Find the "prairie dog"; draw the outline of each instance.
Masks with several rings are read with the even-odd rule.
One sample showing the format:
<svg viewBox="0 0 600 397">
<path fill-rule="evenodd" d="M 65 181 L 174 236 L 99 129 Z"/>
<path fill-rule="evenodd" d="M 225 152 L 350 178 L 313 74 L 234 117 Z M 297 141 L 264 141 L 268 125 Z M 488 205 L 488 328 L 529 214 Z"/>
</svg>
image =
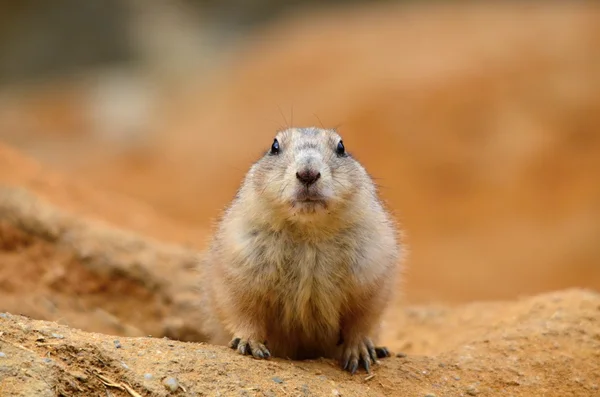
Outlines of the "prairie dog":
<svg viewBox="0 0 600 397">
<path fill-rule="evenodd" d="M 354 374 L 360 366 L 370 372 L 370 365 L 391 354 L 385 347 L 376 347 L 373 341 L 377 337 L 380 318 L 395 289 L 401 255 L 395 224 L 378 197 L 375 185 L 363 166 L 346 151 L 340 135 L 334 130 L 314 128 L 291 128 L 278 132 L 265 154 L 250 167 L 233 201 L 223 214 L 203 262 L 203 303 L 205 333 L 210 334 L 212 343 L 227 344 L 240 353 L 263 359 L 273 356 L 292 359 L 334 358 L 339 360 L 342 368 Z"/>
</svg>

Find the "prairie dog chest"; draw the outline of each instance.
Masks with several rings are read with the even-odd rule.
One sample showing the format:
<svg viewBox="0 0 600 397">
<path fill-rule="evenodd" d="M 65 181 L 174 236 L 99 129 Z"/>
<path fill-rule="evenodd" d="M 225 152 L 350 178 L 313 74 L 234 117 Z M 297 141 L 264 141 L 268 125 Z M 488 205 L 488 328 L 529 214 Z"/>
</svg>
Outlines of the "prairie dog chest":
<svg viewBox="0 0 600 397">
<path fill-rule="evenodd" d="M 331 284 L 339 284 L 343 276 L 347 277 L 349 270 L 348 252 L 344 252 L 339 243 L 335 241 L 305 241 L 294 239 L 284 234 L 270 234 L 256 239 L 264 256 L 261 262 L 270 277 L 278 278 L 276 284 L 282 287 L 290 289 L 301 289 L 322 286 L 333 286 Z"/>
<path fill-rule="evenodd" d="M 292 301 L 297 310 L 303 305 L 310 305 L 316 302 L 329 302 L 334 306 L 339 307 L 343 302 L 344 296 L 353 283 L 352 270 L 351 272 L 353 251 L 343 243 L 343 239 L 333 239 L 326 241 L 314 241 L 298 239 L 281 232 L 252 233 L 247 236 L 240 258 L 243 263 L 240 267 L 256 289 L 261 290 L 269 300 L 280 305 L 289 305 Z"/>
<path fill-rule="evenodd" d="M 322 333 L 327 334 L 337 328 L 349 292 L 353 284 L 348 263 L 341 250 L 336 244 L 319 242 L 292 241 L 285 237 L 277 239 L 265 239 L 265 262 L 262 266 L 265 272 L 265 286 L 270 286 L 265 295 L 266 300 L 270 302 L 273 309 L 274 323 L 281 323 L 284 328 L 295 329 L 299 326 L 308 335 Z"/>
</svg>

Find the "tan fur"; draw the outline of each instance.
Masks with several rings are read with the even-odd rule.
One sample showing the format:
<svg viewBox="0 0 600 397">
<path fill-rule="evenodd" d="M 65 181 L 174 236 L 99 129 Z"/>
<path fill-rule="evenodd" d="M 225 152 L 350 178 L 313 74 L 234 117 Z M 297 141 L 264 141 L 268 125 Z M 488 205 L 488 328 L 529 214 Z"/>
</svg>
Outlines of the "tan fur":
<svg viewBox="0 0 600 397">
<path fill-rule="evenodd" d="M 203 264 L 205 331 L 212 336 L 212 343 L 225 344 L 236 337 L 246 340 L 254 347 L 266 341 L 268 350 L 274 356 L 296 359 L 323 357 L 340 358 L 361 356 L 366 343 L 376 336 L 379 321 L 396 285 L 400 252 L 394 223 L 378 198 L 374 184 L 364 168 L 351 156 L 341 157 L 336 154 L 336 148 L 341 138 L 335 131 L 315 128 L 281 130 L 276 137 L 280 145 L 280 154 L 272 155 L 268 152 L 250 168 L 235 198 L 221 219 Z M 322 173 L 314 188 L 324 197 L 324 203 L 309 206 L 293 202 L 301 186 L 295 172 L 307 164 Z M 342 346 L 336 346 L 341 335 L 344 342 Z"/>
</svg>

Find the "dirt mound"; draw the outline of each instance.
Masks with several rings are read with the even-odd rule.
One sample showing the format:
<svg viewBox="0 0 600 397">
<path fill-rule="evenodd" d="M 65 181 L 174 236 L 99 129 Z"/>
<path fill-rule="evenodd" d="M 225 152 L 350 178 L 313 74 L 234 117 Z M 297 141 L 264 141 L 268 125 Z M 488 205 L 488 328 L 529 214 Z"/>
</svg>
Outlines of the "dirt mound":
<svg viewBox="0 0 600 397">
<path fill-rule="evenodd" d="M 524 396 L 590 396 L 598 393 L 600 382 L 600 295 L 579 289 L 538 296 L 517 301 L 467 305 L 451 309 L 426 307 L 410 308 L 403 314 L 405 326 L 403 335 L 416 341 L 426 338 L 432 343 L 428 346 L 429 355 L 410 354 L 383 360 L 370 377 L 360 374 L 353 377 L 339 370 L 331 360 L 296 362 L 277 359 L 265 362 L 237 355 L 227 348 L 152 338 L 125 338 L 87 333 L 50 322 L 37 321 L 10 314 L 0 314 L 0 389 L 2 395 L 19 396 L 106 396 L 108 391 L 115 396 L 164 396 L 170 394 L 164 384 L 172 384 L 175 389 L 174 395 L 267 396 L 401 396 L 492 396 L 501 395 Z"/>
<path fill-rule="evenodd" d="M 206 228 L 196 228 L 183 224 L 163 215 L 149 205 L 128 196 L 96 188 L 92 183 L 73 176 L 67 177 L 32 159 L 25 156 L 7 145 L 0 143 L 0 186 L 24 188 L 53 204 L 75 215 L 94 219 L 137 232 L 144 235 L 167 241 L 196 246 L 202 246 L 205 242 L 208 235 Z"/>
<path fill-rule="evenodd" d="M 0 259 L 3 265 L 0 271 L 0 309 L 41 319 L 58 320 L 66 324 L 87 330 L 119 335 L 167 335 L 181 339 L 203 339 L 195 330 L 194 305 L 198 300 L 198 253 L 179 246 L 169 245 L 109 226 L 100 222 L 76 217 L 53 206 L 20 188 L 2 187 L 0 191 Z"/>
</svg>

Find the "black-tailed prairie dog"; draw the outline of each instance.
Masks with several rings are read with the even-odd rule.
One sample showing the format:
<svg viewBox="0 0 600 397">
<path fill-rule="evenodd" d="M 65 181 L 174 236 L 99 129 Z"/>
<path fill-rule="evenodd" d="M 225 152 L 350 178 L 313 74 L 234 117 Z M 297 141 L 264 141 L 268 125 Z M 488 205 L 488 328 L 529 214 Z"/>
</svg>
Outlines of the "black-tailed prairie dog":
<svg viewBox="0 0 600 397">
<path fill-rule="evenodd" d="M 395 223 L 382 204 L 373 181 L 361 164 L 346 151 L 343 141 L 335 130 L 312 128 L 290 128 L 279 132 L 266 146 L 265 154 L 251 166 L 233 200 L 222 216 L 202 264 L 204 326 L 213 343 L 227 344 L 240 353 L 263 359 L 273 356 L 299 360 L 322 357 L 339 359 L 343 369 L 354 373 L 362 365 L 368 372 L 372 363 L 390 355 L 386 348 L 374 345 L 381 316 L 395 289 L 402 255 Z"/>
</svg>

